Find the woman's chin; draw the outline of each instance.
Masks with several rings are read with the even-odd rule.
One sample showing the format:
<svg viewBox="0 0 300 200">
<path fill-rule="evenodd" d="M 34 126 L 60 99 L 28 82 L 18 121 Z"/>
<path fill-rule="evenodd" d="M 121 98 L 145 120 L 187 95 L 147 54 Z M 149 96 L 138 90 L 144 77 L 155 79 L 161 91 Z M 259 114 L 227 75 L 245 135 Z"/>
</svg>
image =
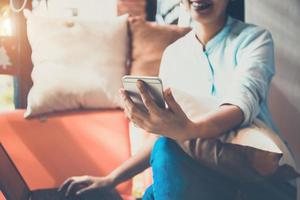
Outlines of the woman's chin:
<svg viewBox="0 0 300 200">
<path fill-rule="evenodd" d="M 211 21 L 211 20 L 213 17 L 214 13 L 212 7 L 209 8 L 204 10 L 203 10 L 192 8 L 191 9 L 191 16 L 193 19 L 194 20 L 200 22 L 207 22 Z"/>
<path fill-rule="evenodd" d="M 213 21 L 214 17 L 211 15 L 200 15 L 197 13 L 192 13 L 191 18 L 192 16 L 193 21 L 201 23 L 207 23 Z"/>
</svg>

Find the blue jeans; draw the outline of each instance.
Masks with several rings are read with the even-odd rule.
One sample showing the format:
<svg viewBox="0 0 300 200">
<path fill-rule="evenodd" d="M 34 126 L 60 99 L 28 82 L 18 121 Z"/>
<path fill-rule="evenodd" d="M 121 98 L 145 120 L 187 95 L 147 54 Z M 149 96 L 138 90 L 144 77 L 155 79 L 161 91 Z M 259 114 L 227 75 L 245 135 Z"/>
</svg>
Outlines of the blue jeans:
<svg viewBox="0 0 300 200">
<path fill-rule="evenodd" d="M 296 200 L 296 189 L 286 183 L 269 183 L 269 182 L 258 184 L 240 184 L 217 173 L 203 166 L 198 162 L 189 157 L 174 141 L 165 137 L 160 137 L 154 146 L 151 157 L 150 162 L 153 172 L 153 183 L 146 191 L 143 197 L 143 200 L 211 200 L 234 200 L 238 199 L 249 200 L 265 200 L 269 199 L 276 200 Z"/>
</svg>

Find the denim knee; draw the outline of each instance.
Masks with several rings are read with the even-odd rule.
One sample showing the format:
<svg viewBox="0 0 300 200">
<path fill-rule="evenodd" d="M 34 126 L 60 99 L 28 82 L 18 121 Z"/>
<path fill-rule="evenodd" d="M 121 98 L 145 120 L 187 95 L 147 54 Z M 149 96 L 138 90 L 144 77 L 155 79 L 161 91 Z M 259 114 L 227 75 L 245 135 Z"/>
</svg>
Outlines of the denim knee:
<svg viewBox="0 0 300 200">
<path fill-rule="evenodd" d="M 182 154 L 178 145 L 174 140 L 164 137 L 160 137 L 156 142 L 153 148 L 151 158 L 151 163 L 153 174 L 154 183 L 153 186 L 154 195 L 155 199 L 162 200 L 183 200 L 187 192 L 187 182 L 185 176 L 186 173 L 183 168 L 181 164 Z"/>
<path fill-rule="evenodd" d="M 152 185 L 148 187 L 145 192 L 143 196 L 142 200 L 154 200 L 153 186 Z"/>
<path fill-rule="evenodd" d="M 151 166 L 155 160 L 156 161 L 160 160 L 162 161 L 166 159 L 171 159 L 173 156 L 175 159 L 176 155 L 175 157 L 176 148 L 179 148 L 175 142 L 173 140 L 166 137 L 160 137 L 156 142 L 152 150 L 150 162 Z"/>
</svg>

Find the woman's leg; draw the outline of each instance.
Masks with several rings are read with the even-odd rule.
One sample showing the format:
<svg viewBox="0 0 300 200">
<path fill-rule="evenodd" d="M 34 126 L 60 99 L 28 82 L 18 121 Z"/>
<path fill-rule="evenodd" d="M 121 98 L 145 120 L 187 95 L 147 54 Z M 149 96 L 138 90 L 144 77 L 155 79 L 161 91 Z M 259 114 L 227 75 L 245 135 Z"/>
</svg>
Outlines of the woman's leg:
<svg viewBox="0 0 300 200">
<path fill-rule="evenodd" d="M 285 182 L 271 181 L 272 180 L 268 181 L 265 181 L 261 183 L 244 184 L 240 186 L 239 192 L 238 192 L 240 196 L 240 199 L 245 200 L 265 200 L 269 199 L 274 200 L 296 200 L 297 198 L 297 188 Z"/>
<path fill-rule="evenodd" d="M 143 199 L 141 200 L 154 200 L 153 187 L 152 185 L 148 187 L 143 196 Z"/>
<path fill-rule="evenodd" d="M 154 182 L 152 186 L 153 194 L 155 200 L 208 200 L 233 200 L 236 194 L 236 185 L 231 181 L 205 167 L 202 166 L 187 155 L 173 140 L 163 137 L 156 142 L 156 143 L 153 149 L 151 157 L 151 164 L 153 172 L 153 178 Z"/>
</svg>

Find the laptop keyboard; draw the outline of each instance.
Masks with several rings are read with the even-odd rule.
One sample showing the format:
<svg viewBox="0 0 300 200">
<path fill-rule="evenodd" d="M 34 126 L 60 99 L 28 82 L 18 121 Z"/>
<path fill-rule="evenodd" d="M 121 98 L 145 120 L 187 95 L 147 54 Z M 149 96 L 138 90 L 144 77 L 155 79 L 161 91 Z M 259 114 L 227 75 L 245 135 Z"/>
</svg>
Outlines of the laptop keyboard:
<svg viewBox="0 0 300 200">
<path fill-rule="evenodd" d="M 40 189 L 42 190 L 37 190 L 33 191 L 31 196 L 31 200 L 82 200 L 78 198 L 77 197 L 71 198 L 66 198 L 63 193 L 60 193 L 56 190 L 58 189 Z"/>
<path fill-rule="evenodd" d="M 98 192 L 93 193 L 93 192 L 87 195 L 86 195 L 79 197 L 65 197 L 63 193 L 58 192 L 57 189 L 44 189 L 40 190 L 36 190 L 32 192 L 31 199 L 29 200 L 122 200 L 121 196 L 116 192 L 110 192 L 96 193 Z"/>
</svg>

